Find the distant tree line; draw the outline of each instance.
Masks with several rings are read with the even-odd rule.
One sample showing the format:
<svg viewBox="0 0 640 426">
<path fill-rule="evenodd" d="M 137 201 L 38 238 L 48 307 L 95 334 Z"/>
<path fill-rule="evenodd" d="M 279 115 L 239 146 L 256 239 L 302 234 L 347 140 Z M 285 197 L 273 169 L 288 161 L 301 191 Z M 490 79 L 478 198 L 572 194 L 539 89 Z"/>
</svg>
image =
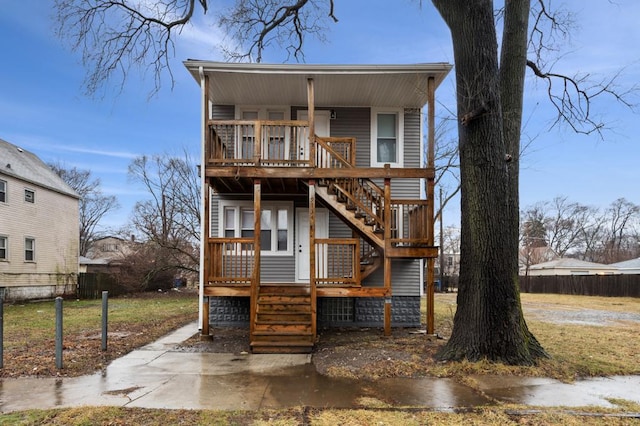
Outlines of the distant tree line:
<svg viewBox="0 0 640 426">
<path fill-rule="evenodd" d="M 539 202 L 525 208 L 521 213 L 520 237 L 522 251 L 531 255 L 530 264 L 541 263 L 534 254 L 547 247 L 560 257 L 571 257 L 587 261 L 608 264 L 635 258 L 640 256 L 640 206 L 624 198 L 617 199 L 605 208 L 590 206 L 571 201 L 565 196 L 559 196 L 550 201 Z"/>
</svg>

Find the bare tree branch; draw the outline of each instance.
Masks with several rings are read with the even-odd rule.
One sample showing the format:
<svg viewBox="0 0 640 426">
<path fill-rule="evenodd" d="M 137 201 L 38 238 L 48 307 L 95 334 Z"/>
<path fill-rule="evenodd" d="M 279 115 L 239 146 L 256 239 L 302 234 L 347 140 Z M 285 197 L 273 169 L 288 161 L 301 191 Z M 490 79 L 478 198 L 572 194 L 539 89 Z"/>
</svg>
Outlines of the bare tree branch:
<svg viewBox="0 0 640 426">
<path fill-rule="evenodd" d="M 158 258 L 157 267 L 161 269 L 179 269 L 197 272 L 199 263 L 199 253 L 197 249 L 200 239 L 200 185 L 194 161 L 185 150 L 183 158 L 167 155 L 142 156 L 133 160 L 129 167 L 129 175 L 132 180 L 141 184 L 146 188 L 149 198 L 136 203 L 132 217 L 132 227 L 142 235 L 146 242 L 158 248 Z"/>
<path fill-rule="evenodd" d="M 110 79 L 119 78 L 121 91 L 131 67 L 135 66 L 153 74 L 154 83 L 153 95 L 160 89 L 162 72 L 168 72 L 174 87 L 169 61 L 174 55 L 174 37 L 192 18 L 196 9 L 195 0 L 162 0 L 151 2 L 133 2 L 126 0 L 56 0 L 55 5 L 58 28 L 56 33 L 59 37 L 70 41 L 73 50 L 81 52 L 83 64 L 88 71 L 84 83 L 87 94 L 94 96 Z M 208 0 L 197 0 L 204 13 L 208 10 Z"/>
<path fill-rule="evenodd" d="M 636 106 L 630 99 L 637 94 L 640 86 L 636 85 L 621 91 L 617 84 L 623 73 L 623 68 L 612 76 L 604 78 L 598 78 L 588 73 L 569 75 L 549 71 L 553 66 L 553 56 L 569 41 L 571 33 L 575 30 L 576 26 L 573 14 L 562 7 L 551 11 L 549 0 L 535 0 L 531 7 L 532 20 L 529 39 L 529 50 L 534 57 L 527 60 L 527 67 L 532 70 L 535 76 L 545 81 L 547 88 L 547 95 L 557 114 L 552 126 L 566 124 L 575 132 L 581 134 L 597 134 L 602 137 L 606 126 L 605 122 L 593 116 L 591 108 L 595 100 L 602 97 L 609 96 L 625 107 L 634 110 Z"/>
<path fill-rule="evenodd" d="M 323 33 L 326 29 L 325 21 L 328 17 L 334 22 L 339 22 L 334 13 L 334 0 L 238 0 L 229 14 L 221 17 L 220 22 L 222 27 L 236 44 L 234 48 L 226 48 L 225 52 L 230 59 L 238 61 L 245 60 L 261 62 L 265 49 L 274 44 L 284 48 L 289 54 L 299 61 L 304 59 L 303 47 L 305 35 L 310 34 L 314 35 L 321 40 L 325 40 Z"/>
<path fill-rule="evenodd" d="M 98 231 L 100 222 L 107 213 L 117 209 L 119 205 L 115 196 L 108 196 L 103 194 L 100 187 L 101 183 L 99 178 L 92 179 L 90 171 L 78 169 L 74 167 L 69 168 L 59 163 L 50 163 L 49 167 L 69 185 L 77 192 L 80 197 L 79 204 L 79 255 L 86 256 L 93 242 L 103 235 Z"/>
</svg>

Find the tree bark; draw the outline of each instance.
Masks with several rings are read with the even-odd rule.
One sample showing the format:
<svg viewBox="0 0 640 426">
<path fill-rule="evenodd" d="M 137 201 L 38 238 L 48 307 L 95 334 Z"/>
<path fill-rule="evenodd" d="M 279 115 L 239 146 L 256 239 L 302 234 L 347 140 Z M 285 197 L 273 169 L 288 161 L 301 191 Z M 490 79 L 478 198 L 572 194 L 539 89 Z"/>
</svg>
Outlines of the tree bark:
<svg viewBox="0 0 640 426">
<path fill-rule="evenodd" d="M 502 56 L 506 63 L 515 64 L 503 73 L 498 62 L 498 48 L 491 0 L 432 0 L 448 26 L 452 36 L 456 74 L 461 185 L 461 256 L 458 304 L 451 338 L 438 355 L 440 360 L 483 359 L 527 366 L 545 353 L 528 329 L 524 320 L 519 296 L 518 273 L 518 181 L 517 152 L 510 151 L 519 143 L 520 119 L 522 112 L 523 84 L 501 85 L 502 78 L 510 79 L 520 71 L 518 61 L 522 40 L 516 39 L 518 50 L 512 60 L 510 52 Z M 528 11 L 528 0 L 506 2 L 509 13 Z M 524 32 L 524 48 L 526 53 L 527 26 L 514 31 L 519 36 Z M 505 103 L 509 108 L 504 113 L 502 91 L 508 99 Z M 505 31 L 505 37 L 514 37 L 509 31 Z M 520 72 L 524 74 L 525 61 Z"/>
</svg>

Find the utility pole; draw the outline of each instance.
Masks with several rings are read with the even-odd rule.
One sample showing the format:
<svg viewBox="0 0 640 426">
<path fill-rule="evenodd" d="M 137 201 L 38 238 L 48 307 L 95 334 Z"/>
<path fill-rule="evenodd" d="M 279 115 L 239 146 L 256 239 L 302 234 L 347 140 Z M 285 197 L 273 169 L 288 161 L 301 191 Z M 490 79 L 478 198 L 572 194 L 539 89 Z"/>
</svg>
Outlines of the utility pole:
<svg viewBox="0 0 640 426">
<path fill-rule="evenodd" d="M 443 241 L 444 243 L 443 234 L 443 191 L 441 185 L 439 189 L 440 207 L 440 256 L 439 262 L 440 264 L 439 273 L 439 277 L 440 283 L 439 288 L 441 291 L 444 286 L 444 280 L 443 282 L 444 274 L 444 252 L 443 250 L 444 246 Z"/>
</svg>

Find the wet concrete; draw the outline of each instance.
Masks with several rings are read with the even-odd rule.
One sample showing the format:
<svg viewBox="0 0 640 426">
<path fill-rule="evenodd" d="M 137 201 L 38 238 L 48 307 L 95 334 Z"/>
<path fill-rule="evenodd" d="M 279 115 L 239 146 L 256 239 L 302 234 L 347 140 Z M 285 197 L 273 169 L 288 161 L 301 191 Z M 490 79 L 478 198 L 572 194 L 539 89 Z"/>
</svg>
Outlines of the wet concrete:
<svg viewBox="0 0 640 426">
<path fill-rule="evenodd" d="M 579 406 L 593 405 L 612 406 L 605 398 L 622 398 L 640 403 L 640 377 L 627 377 L 596 379 L 567 384 L 548 379 L 482 376 L 473 377 L 484 394 L 450 379 L 428 378 L 405 378 L 385 379 L 372 382 L 328 378 L 316 372 L 309 355 L 242 355 L 207 353 L 188 353 L 171 350 L 198 331 L 194 323 L 160 340 L 133 352 L 111 363 L 103 373 L 75 378 L 40 378 L 4 379 L 0 382 L 0 413 L 35 408 L 75 407 L 84 405 L 184 409 L 221 409 L 226 410 L 294 407 L 299 406 L 347 408 L 359 407 L 374 400 L 381 404 L 446 409 L 492 404 L 492 399 L 501 401 L 528 405 Z"/>
<path fill-rule="evenodd" d="M 527 405 L 576 407 L 583 406 L 616 407 L 608 400 L 613 399 L 622 399 L 640 404 L 640 376 L 619 376 L 592 378 L 576 381 L 572 383 L 563 383 L 553 379 L 545 378 L 493 376 L 471 376 L 478 383 L 478 388 L 491 397 L 504 402 Z"/>
</svg>

